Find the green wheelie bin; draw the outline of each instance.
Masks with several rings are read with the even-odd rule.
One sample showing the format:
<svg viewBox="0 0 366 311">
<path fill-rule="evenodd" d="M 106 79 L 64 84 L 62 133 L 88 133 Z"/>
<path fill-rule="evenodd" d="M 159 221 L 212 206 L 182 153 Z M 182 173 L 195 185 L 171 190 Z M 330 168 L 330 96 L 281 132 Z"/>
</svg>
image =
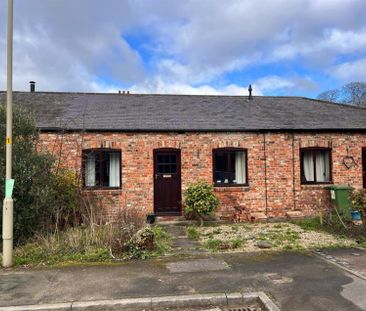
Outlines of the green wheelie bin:
<svg viewBox="0 0 366 311">
<path fill-rule="evenodd" d="M 342 216 L 347 220 L 351 220 L 351 216 L 352 204 L 350 197 L 351 192 L 353 188 L 347 185 L 332 185 L 334 186 L 329 186 L 326 188 L 330 190 L 330 194 L 331 202 L 337 209 L 341 216 Z"/>
</svg>

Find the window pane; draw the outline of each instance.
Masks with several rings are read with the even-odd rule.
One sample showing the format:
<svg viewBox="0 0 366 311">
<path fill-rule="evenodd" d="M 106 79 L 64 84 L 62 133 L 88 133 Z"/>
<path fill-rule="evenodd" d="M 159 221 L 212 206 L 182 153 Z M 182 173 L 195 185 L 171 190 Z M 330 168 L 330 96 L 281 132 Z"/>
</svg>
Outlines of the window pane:
<svg viewBox="0 0 366 311">
<path fill-rule="evenodd" d="M 307 182 L 314 182 L 314 168 L 313 153 L 310 151 L 305 151 L 303 154 L 303 173 L 304 181 Z"/>
<path fill-rule="evenodd" d="M 85 186 L 87 187 L 91 187 L 95 186 L 96 182 L 96 159 L 94 154 L 89 154 L 86 156 L 85 171 Z"/>
<path fill-rule="evenodd" d="M 95 185 L 97 186 L 101 186 L 102 185 L 101 180 L 101 164 L 100 153 L 96 153 L 95 155 L 96 159 L 95 166 L 96 167 L 95 170 L 96 181 Z"/>
<path fill-rule="evenodd" d="M 109 186 L 112 187 L 119 187 L 120 185 L 120 154 L 115 152 L 109 154 Z"/>
<path fill-rule="evenodd" d="M 100 184 L 105 187 L 109 187 L 110 173 L 110 161 L 109 154 L 104 152 L 102 152 L 101 155 L 101 180 Z"/>
<path fill-rule="evenodd" d="M 326 182 L 330 180 L 330 170 L 329 151 L 319 151 L 315 153 L 316 171 L 316 181 L 319 182 Z"/>
<path fill-rule="evenodd" d="M 164 163 L 164 156 L 159 154 L 157 160 L 158 163 Z"/>
<path fill-rule="evenodd" d="M 246 159 L 245 152 L 235 152 L 235 178 L 234 183 L 241 184 L 245 184 L 246 182 Z"/>
<path fill-rule="evenodd" d="M 175 154 L 171 154 L 170 157 L 170 163 L 175 164 L 176 162 L 176 155 Z"/>
<path fill-rule="evenodd" d="M 165 165 L 163 164 L 158 164 L 158 173 L 165 173 Z"/>
<path fill-rule="evenodd" d="M 228 169 L 228 159 L 225 153 L 221 152 L 215 152 L 214 156 L 215 158 L 214 177 L 214 182 L 217 183 L 224 183 L 227 178 L 226 173 Z"/>
</svg>

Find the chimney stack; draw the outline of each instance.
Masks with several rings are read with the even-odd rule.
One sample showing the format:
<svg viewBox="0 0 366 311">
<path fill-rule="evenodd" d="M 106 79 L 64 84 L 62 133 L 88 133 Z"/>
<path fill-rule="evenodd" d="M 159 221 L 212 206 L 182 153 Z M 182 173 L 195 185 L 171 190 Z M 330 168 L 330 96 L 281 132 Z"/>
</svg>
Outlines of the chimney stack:
<svg viewBox="0 0 366 311">
<path fill-rule="evenodd" d="M 253 91 L 251 84 L 250 84 L 248 89 L 249 93 L 249 98 L 248 96 L 249 100 L 251 100 L 253 99 L 252 93 L 252 89 Z"/>
<path fill-rule="evenodd" d="M 30 92 L 35 92 L 35 86 L 36 82 L 35 81 L 31 81 L 29 82 L 30 84 Z"/>
</svg>

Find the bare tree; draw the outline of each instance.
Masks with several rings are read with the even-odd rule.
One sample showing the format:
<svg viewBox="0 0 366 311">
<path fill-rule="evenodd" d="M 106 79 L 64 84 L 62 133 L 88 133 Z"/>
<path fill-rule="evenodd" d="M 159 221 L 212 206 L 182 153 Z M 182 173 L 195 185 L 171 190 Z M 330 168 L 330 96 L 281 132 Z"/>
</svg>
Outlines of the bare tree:
<svg viewBox="0 0 366 311">
<path fill-rule="evenodd" d="M 337 89 L 331 90 L 326 91 L 319 94 L 317 98 L 322 100 L 333 101 L 331 102 L 342 103 L 366 108 L 366 82 L 351 82 Z"/>
</svg>

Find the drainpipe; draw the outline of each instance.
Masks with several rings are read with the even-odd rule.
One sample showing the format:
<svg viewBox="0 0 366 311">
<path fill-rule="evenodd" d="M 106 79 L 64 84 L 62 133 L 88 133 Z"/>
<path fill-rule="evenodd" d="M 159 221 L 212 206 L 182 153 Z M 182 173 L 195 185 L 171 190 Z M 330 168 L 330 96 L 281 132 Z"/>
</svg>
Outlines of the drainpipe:
<svg viewBox="0 0 366 311">
<path fill-rule="evenodd" d="M 265 211 L 266 217 L 268 214 L 268 190 L 267 173 L 267 163 L 266 146 L 266 136 L 264 132 L 263 134 L 263 142 L 264 158 L 264 162 L 265 180 Z"/>
<path fill-rule="evenodd" d="M 296 186 L 295 171 L 295 136 L 293 132 L 292 135 L 292 160 L 293 178 L 293 210 L 296 210 L 296 191 L 295 184 Z"/>
</svg>

